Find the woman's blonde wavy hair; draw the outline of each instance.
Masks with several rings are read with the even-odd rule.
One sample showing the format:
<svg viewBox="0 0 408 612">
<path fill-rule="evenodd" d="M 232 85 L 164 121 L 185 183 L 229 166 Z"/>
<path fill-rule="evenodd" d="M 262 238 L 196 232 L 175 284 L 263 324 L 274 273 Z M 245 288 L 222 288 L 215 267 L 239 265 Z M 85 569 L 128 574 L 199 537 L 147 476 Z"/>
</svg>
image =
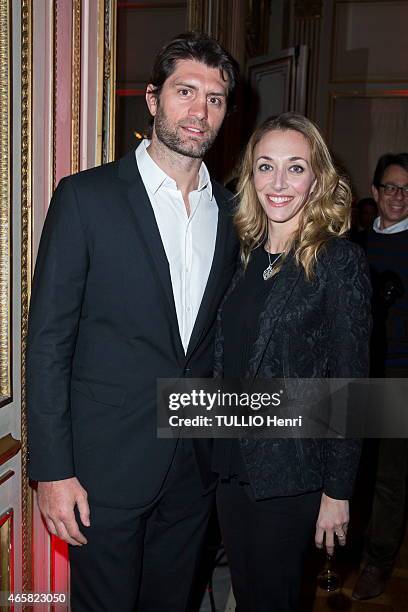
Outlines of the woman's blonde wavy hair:
<svg viewBox="0 0 408 612">
<path fill-rule="evenodd" d="M 285 113 L 275 118 L 268 118 L 255 131 L 251 137 L 246 148 L 240 170 L 237 195 L 238 203 L 234 218 L 234 222 L 241 242 L 241 257 L 245 268 L 248 263 L 253 250 L 264 243 L 268 234 L 268 219 L 258 199 L 253 182 L 254 149 L 265 134 L 273 130 L 286 131 L 291 130 L 301 133 L 309 143 L 311 154 L 311 167 L 316 179 L 314 187 L 300 215 L 299 226 L 286 245 L 284 254 L 274 270 L 275 274 L 281 269 L 283 262 L 289 251 L 293 252 L 297 264 L 302 266 L 308 279 L 313 278 L 314 266 L 319 251 L 330 237 L 344 235 L 350 227 L 351 209 L 351 190 L 347 179 L 339 174 L 335 167 L 330 153 L 319 130 L 314 123 L 302 115 L 294 113 Z"/>
</svg>

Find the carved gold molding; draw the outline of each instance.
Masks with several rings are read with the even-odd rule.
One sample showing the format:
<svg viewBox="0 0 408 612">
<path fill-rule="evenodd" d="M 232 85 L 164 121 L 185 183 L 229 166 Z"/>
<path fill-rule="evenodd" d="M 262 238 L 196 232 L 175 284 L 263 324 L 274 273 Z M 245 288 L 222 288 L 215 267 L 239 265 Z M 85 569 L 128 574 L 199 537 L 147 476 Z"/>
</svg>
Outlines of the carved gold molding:
<svg viewBox="0 0 408 612">
<path fill-rule="evenodd" d="M 10 136 L 11 117 L 10 110 L 10 89 L 11 85 L 10 72 L 10 16 L 8 0 L 0 0 L 0 407 L 11 400 L 11 387 L 10 364 L 11 360 L 10 339 L 10 316 L 11 308 L 10 299 L 11 291 L 10 287 L 11 277 L 10 269 L 11 265 L 11 200 L 10 187 L 11 183 L 10 176 L 11 165 Z"/>
<path fill-rule="evenodd" d="M 72 57 L 72 118 L 71 149 L 71 173 L 79 172 L 80 166 L 80 110 L 81 88 L 81 16 L 82 0 L 72 0 Z"/>
<path fill-rule="evenodd" d="M 31 259 L 32 239 L 31 193 L 32 185 L 32 144 L 31 140 L 32 128 L 32 0 L 21 0 L 21 147 L 21 223 L 22 227 L 21 248 L 21 391 L 22 490 L 22 503 L 23 591 L 31 591 L 32 581 L 31 535 L 32 513 L 32 498 L 28 481 L 27 464 L 27 430 L 26 407 L 25 376 L 26 365 L 25 360 L 29 301 L 31 286 L 32 263 Z"/>
<path fill-rule="evenodd" d="M 105 11 L 104 0 L 98 0 L 98 47 L 97 76 L 97 132 L 96 155 L 96 163 L 101 165 L 102 161 L 103 129 L 103 117 L 104 95 L 104 47 L 105 49 L 104 33 Z"/>
<path fill-rule="evenodd" d="M 102 163 L 106 163 L 114 160 L 115 154 L 115 116 L 116 86 L 116 46 L 117 0 L 104 0 L 104 55 L 103 64 L 104 68 L 103 75 L 103 111 L 102 156 Z"/>
<path fill-rule="evenodd" d="M 52 36 L 53 50 L 52 73 L 52 193 L 55 189 L 57 180 L 56 173 L 56 155 L 57 131 L 56 126 L 57 122 L 56 118 L 57 100 L 57 59 L 58 47 L 57 43 L 58 39 L 57 34 L 58 2 L 54 1 L 52 4 Z"/>
</svg>

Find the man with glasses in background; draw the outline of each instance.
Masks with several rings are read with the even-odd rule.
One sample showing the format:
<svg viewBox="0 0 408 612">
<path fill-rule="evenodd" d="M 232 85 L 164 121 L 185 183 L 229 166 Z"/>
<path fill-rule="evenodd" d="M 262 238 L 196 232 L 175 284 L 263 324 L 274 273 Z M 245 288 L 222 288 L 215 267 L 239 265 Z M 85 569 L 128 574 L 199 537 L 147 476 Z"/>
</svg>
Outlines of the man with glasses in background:
<svg viewBox="0 0 408 612">
<path fill-rule="evenodd" d="M 384 154 L 379 160 L 374 175 L 372 188 L 373 196 L 378 206 L 379 214 L 370 230 L 365 235 L 364 244 L 369 261 L 373 286 L 373 328 L 371 352 L 371 377 L 408 378 L 408 176 L 408 153 Z M 396 557 L 404 534 L 405 523 L 406 483 L 408 472 L 408 439 L 380 439 L 373 507 L 365 547 L 365 565 L 353 590 L 353 599 L 362 600 L 374 598 L 382 593 Z"/>
</svg>

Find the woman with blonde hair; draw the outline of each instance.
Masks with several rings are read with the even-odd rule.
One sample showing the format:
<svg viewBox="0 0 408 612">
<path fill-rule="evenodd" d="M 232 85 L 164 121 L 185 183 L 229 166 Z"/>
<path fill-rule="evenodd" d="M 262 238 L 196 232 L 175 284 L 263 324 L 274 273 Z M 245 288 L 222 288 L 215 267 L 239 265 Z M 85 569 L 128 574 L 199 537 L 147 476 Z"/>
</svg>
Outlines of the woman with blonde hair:
<svg viewBox="0 0 408 612">
<path fill-rule="evenodd" d="M 219 313 L 216 347 L 216 376 L 250 381 L 289 378 L 364 377 L 368 375 L 368 346 L 370 326 L 370 286 L 365 258 L 360 248 L 345 238 L 350 223 L 351 193 L 347 180 L 337 172 L 328 149 L 317 127 L 305 117 L 294 113 L 286 113 L 276 118 L 267 119 L 253 134 L 247 146 L 241 168 L 235 224 L 240 238 L 242 265 L 236 274 Z M 233 588 L 239 612 L 280 612 L 297 610 L 304 556 L 314 532 L 316 545 L 332 553 L 336 539 L 340 545 L 345 545 L 349 518 L 349 502 L 359 461 L 360 444 L 357 440 L 333 439 L 271 438 L 261 437 L 257 439 L 216 440 L 214 449 L 213 468 L 220 476 L 217 494 L 217 504 L 222 535 L 230 566 Z"/>
</svg>

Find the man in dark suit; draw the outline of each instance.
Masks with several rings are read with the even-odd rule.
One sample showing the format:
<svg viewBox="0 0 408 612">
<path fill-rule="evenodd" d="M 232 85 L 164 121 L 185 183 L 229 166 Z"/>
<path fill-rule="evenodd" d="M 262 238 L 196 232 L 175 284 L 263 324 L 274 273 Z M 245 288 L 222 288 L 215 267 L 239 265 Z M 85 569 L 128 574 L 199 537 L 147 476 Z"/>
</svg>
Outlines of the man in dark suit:
<svg viewBox="0 0 408 612">
<path fill-rule="evenodd" d="M 30 477 L 38 483 L 38 503 L 49 530 L 70 544 L 72 610 L 102 611 L 181 612 L 190 610 L 191 587 L 212 503 L 212 477 L 209 467 L 209 449 L 206 441 L 156 439 L 156 378 L 212 376 L 214 328 L 217 308 L 234 271 L 238 246 L 229 215 L 229 193 L 210 179 L 202 158 L 214 140 L 232 100 L 238 73 L 236 61 L 211 37 L 191 33 L 178 36 L 158 54 L 145 98 L 153 118 L 152 137 L 119 161 L 63 179 L 55 192 L 44 227 L 36 268 L 31 302 L 27 360 L 27 389 L 30 465 Z"/>
</svg>

